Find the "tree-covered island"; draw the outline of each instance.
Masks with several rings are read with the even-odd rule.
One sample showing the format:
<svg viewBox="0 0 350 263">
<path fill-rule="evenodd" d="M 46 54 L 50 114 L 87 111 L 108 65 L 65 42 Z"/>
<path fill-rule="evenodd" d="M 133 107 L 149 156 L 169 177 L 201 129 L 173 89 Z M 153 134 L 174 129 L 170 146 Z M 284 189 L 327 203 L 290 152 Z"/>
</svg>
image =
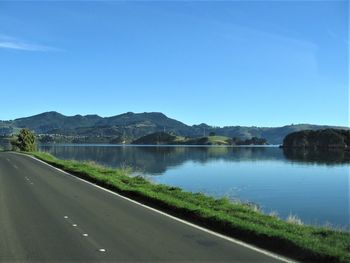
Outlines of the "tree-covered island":
<svg viewBox="0 0 350 263">
<path fill-rule="evenodd" d="M 333 148 L 342 149 L 350 149 L 350 130 L 344 129 L 325 129 L 321 130 L 307 130 L 296 132 L 291 133 L 286 136 L 283 141 L 283 148 L 298 148 L 321 149 L 335 149 Z"/>
</svg>

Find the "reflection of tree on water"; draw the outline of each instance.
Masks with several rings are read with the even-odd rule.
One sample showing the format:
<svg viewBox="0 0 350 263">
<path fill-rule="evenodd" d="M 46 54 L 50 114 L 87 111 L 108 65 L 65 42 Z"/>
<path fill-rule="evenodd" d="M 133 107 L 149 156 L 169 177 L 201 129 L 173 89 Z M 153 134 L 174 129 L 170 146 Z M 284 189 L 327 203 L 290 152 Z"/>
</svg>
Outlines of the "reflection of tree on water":
<svg viewBox="0 0 350 263">
<path fill-rule="evenodd" d="M 350 151 L 342 149 L 323 149 L 317 150 L 298 148 L 283 148 L 283 152 L 285 157 L 290 160 L 298 162 L 312 163 L 332 165 L 340 164 L 345 163 L 350 163 Z"/>
</svg>

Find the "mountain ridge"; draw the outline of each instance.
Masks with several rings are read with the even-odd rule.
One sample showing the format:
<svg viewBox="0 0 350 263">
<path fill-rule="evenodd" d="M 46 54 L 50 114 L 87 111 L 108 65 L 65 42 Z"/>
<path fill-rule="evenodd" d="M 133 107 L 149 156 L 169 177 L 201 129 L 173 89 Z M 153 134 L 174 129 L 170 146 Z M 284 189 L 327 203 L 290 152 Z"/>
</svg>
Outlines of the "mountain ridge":
<svg viewBox="0 0 350 263">
<path fill-rule="evenodd" d="M 152 133 L 160 131 L 187 137 L 193 137 L 204 136 L 212 133 L 233 138 L 248 139 L 255 137 L 263 138 L 267 139 L 270 144 L 281 144 L 285 136 L 292 132 L 304 130 L 315 130 L 331 128 L 340 129 L 349 129 L 348 127 L 308 124 L 295 124 L 278 127 L 236 126 L 222 126 L 224 127 L 213 126 L 203 123 L 196 125 L 188 125 L 178 120 L 167 117 L 164 113 L 158 112 L 148 112 L 138 113 L 128 112 L 113 116 L 107 117 L 102 117 L 95 114 L 67 116 L 55 111 L 49 111 L 27 117 L 24 117 L 6 121 L 0 121 L 0 135 L 6 136 L 16 132 L 21 128 L 28 128 L 34 131 L 38 134 L 57 134 L 65 136 L 88 137 L 93 138 L 105 137 L 116 143 L 125 141 L 127 142 Z"/>
</svg>

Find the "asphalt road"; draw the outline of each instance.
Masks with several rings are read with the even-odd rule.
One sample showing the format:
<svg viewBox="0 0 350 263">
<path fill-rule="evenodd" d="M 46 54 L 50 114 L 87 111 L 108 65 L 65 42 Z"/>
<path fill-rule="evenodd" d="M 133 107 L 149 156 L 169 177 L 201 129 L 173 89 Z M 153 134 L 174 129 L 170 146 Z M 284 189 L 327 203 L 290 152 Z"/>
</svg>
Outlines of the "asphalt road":
<svg viewBox="0 0 350 263">
<path fill-rule="evenodd" d="M 207 262 L 282 262 L 275 258 L 216 236 L 153 211 L 59 171 L 49 166 L 29 157 L 13 153 L 0 153 L 0 262 L 27 261 L 63 261 L 67 262 L 80 261 L 84 262 L 91 261 L 138 262 L 142 261 L 155 262 L 192 262 L 196 261 Z"/>
</svg>

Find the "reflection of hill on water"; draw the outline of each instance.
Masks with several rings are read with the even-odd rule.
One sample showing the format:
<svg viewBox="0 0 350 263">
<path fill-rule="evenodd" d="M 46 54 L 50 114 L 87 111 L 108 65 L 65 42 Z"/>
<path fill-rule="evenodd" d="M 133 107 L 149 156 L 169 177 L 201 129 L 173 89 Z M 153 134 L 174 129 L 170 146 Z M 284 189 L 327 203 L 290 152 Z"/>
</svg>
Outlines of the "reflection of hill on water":
<svg viewBox="0 0 350 263">
<path fill-rule="evenodd" d="M 120 146 L 116 147 L 104 146 L 61 146 L 42 146 L 41 149 L 51 153 L 59 158 L 66 159 L 72 159 L 80 161 L 91 160 L 106 166 L 114 167 L 129 166 L 146 173 L 155 174 L 163 174 L 168 168 L 179 166 L 185 162 L 190 161 L 204 164 L 211 161 L 220 160 L 228 162 L 258 161 L 279 160 L 283 161 L 287 159 L 298 162 L 336 165 L 349 162 L 349 152 L 341 151 L 317 151 L 290 149 L 281 149 L 273 147 L 207 147 L 159 146 L 161 147 L 153 146 Z"/>
<path fill-rule="evenodd" d="M 296 162 L 313 163 L 318 164 L 335 165 L 339 164 L 350 163 L 350 151 L 342 149 L 331 149 L 313 150 L 309 149 L 291 148 L 283 148 L 283 151 L 285 158 Z"/>
<path fill-rule="evenodd" d="M 10 150 L 11 148 L 11 146 L 9 138 L 4 138 L 0 137 L 0 151 L 1 149 Z"/>
<path fill-rule="evenodd" d="M 131 166 L 136 170 L 140 170 L 146 173 L 155 174 L 162 174 L 169 168 L 178 166 L 188 161 L 198 162 L 203 164 L 214 160 L 223 160 L 229 162 L 251 161 L 272 160 L 280 160 L 284 159 L 281 149 L 277 148 L 266 147 L 184 147 L 180 146 L 172 147 L 163 146 L 157 147 L 119 146 L 121 147 L 99 146 L 61 146 L 41 146 L 40 149 L 49 152 L 59 158 L 66 159 L 72 159 L 80 161 L 92 160 L 103 165 L 112 167 Z"/>
</svg>

